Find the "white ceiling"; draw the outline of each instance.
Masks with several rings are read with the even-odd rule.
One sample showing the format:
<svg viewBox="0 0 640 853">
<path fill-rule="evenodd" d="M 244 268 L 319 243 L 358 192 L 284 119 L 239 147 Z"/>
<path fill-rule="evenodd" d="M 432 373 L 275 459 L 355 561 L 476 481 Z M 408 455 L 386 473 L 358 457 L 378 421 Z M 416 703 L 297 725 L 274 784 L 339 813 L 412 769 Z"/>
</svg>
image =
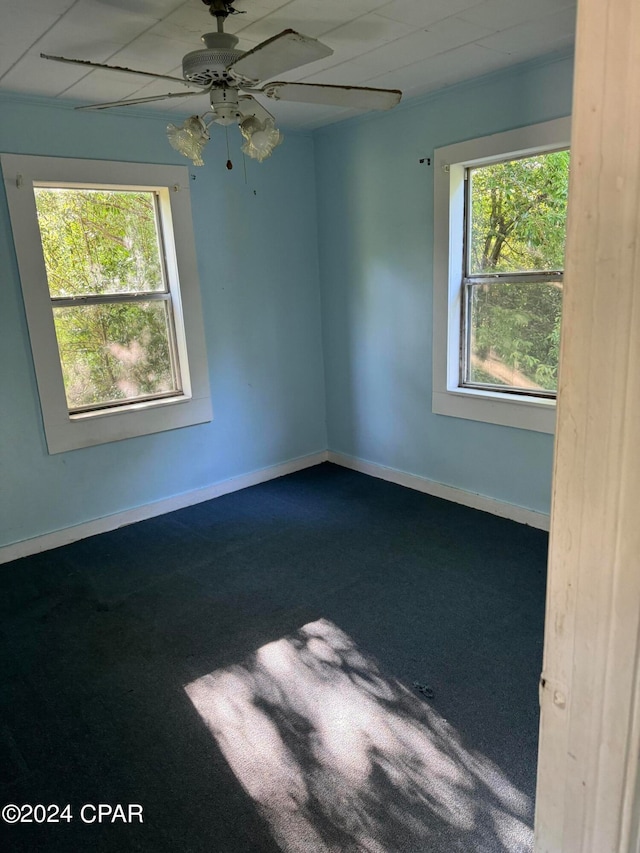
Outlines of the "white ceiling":
<svg viewBox="0 0 640 853">
<path fill-rule="evenodd" d="M 228 18 L 224 29 L 240 36 L 239 48 L 246 50 L 288 27 L 321 40 L 333 49 L 334 55 L 282 75 L 278 79 L 402 89 L 405 99 L 566 47 L 573 43 L 576 0 L 236 0 L 236 8 L 247 13 Z M 40 51 L 180 76 L 182 55 L 203 46 L 199 40 L 203 32 L 215 30 L 215 20 L 199 0 L 0 0 L 0 90 L 88 103 L 165 93 L 172 85 L 134 76 L 41 60 Z M 315 128 L 355 113 L 350 109 L 264 101 L 282 127 Z M 163 102 L 144 107 L 184 115 L 206 111 L 206 95 Z"/>
</svg>

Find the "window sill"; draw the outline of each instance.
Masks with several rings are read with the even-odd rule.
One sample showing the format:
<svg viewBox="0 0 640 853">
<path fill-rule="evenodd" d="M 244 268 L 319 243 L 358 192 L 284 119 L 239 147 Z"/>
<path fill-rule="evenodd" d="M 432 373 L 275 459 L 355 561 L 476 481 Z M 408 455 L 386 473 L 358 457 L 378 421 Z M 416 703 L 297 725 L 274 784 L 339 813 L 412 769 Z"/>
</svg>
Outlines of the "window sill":
<svg viewBox="0 0 640 853">
<path fill-rule="evenodd" d="M 96 445 L 185 427 L 210 422 L 213 418 L 210 396 L 172 399 L 170 406 L 163 400 L 163 405 L 157 404 L 142 410 L 133 411 L 129 408 L 100 412 L 97 418 L 94 412 L 72 417 L 60 407 L 58 413 L 51 413 L 47 426 L 47 441 L 49 453 L 53 454 Z"/>
<path fill-rule="evenodd" d="M 137 403 L 129 403 L 125 405 L 108 407 L 69 414 L 69 418 L 72 422 L 77 421 L 91 420 L 97 418 L 110 417 L 128 413 L 137 413 L 157 409 L 168 406 L 189 402 L 193 398 L 189 395 L 181 394 L 177 394 L 173 396 L 141 401 Z"/>
<path fill-rule="evenodd" d="M 432 409 L 435 414 L 444 415 L 551 434 L 555 433 L 556 401 L 523 395 L 507 395 L 496 392 L 464 388 L 456 388 L 444 392 L 434 391 L 432 398 Z"/>
</svg>

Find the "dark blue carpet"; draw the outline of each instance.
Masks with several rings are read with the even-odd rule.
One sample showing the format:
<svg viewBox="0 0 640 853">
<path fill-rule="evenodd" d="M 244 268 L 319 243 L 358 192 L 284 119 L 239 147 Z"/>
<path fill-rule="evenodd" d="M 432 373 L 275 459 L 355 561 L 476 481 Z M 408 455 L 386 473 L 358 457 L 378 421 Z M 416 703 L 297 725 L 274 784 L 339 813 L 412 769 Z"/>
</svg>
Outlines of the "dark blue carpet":
<svg viewBox="0 0 640 853">
<path fill-rule="evenodd" d="M 328 464 L 1 567 L 0 804 L 71 804 L 71 823 L 0 825 L 2 849 L 14 851 L 209 851 L 367 851 L 373 853 L 529 852 L 535 785 L 538 715 L 537 682 L 541 666 L 547 538 L 544 533 Z M 85 804 L 142 804 L 144 824 L 82 823 L 79 810 Z"/>
</svg>

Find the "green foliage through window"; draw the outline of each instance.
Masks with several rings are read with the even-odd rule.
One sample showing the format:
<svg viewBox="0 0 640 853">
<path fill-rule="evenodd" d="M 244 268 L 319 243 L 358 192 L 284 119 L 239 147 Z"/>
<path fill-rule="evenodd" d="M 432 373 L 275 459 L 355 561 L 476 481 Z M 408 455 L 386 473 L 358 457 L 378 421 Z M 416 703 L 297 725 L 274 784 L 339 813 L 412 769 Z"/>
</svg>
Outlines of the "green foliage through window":
<svg viewBox="0 0 640 853">
<path fill-rule="evenodd" d="M 171 300 L 164 280 L 162 256 L 154 193 L 147 191 L 34 187 L 36 206 L 68 407 L 71 411 L 179 392 L 171 318 Z"/>
<path fill-rule="evenodd" d="M 478 285 L 471 287 L 469 311 L 470 315 L 470 362 L 468 366 L 469 380 L 474 383 L 503 385 L 527 391 L 555 391 L 557 386 L 557 373 L 562 305 L 562 282 L 547 283 L 501 282 Z"/>
<path fill-rule="evenodd" d="M 34 193 L 51 297 L 165 290 L 158 243 L 154 196 L 152 192 L 71 189 L 35 187 Z"/>
<path fill-rule="evenodd" d="M 467 361 L 465 383 L 504 386 L 523 391 L 552 394 L 556 392 L 562 305 L 562 272 L 564 265 L 567 201 L 570 156 L 568 151 L 560 151 L 469 169 L 469 235 L 466 260 Z"/>
<path fill-rule="evenodd" d="M 154 301 L 66 307 L 54 307 L 54 320 L 63 373 L 68 406 L 74 409 L 173 392 L 176 388 L 171 368 L 168 321 L 165 301 Z"/>
</svg>

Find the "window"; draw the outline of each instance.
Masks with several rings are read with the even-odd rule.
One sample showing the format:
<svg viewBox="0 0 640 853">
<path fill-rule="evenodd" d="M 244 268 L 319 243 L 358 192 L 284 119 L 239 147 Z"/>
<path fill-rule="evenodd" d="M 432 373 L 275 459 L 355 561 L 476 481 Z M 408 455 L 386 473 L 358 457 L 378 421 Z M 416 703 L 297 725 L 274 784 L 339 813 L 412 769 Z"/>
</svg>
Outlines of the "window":
<svg viewBox="0 0 640 853">
<path fill-rule="evenodd" d="M 559 349 L 569 164 L 569 151 L 563 150 L 472 168 L 466 170 L 464 264 L 462 307 L 462 331 L 461 386 L 492 389 L 552 398 L 556 392 Z"/>
<path fill-rule="evenodd" d="M 561 309 L 569 161 L 569 119 L 563 119 L 438 149 L 435 153 L 435 187 L 433 412 L 546 432 L 554 430 Z"/>
<path fill-rule="evenodd" d="M 211 421 L 207 365 L 191 219 L 187 168 L 1 155 L 48 448 L 50 453 Z"/>
<path fill-rule="evenodd" d="M 164 253 L 156 191 L 69 188 L 44 186 L 35 183 L 34 193 L 49 292 L 68 409 L 73 414 L 127 404 L 133 400 L 148 400 L 179 395 L 182 391 L 171 294 L 164 269 Z"/>
</svg>

